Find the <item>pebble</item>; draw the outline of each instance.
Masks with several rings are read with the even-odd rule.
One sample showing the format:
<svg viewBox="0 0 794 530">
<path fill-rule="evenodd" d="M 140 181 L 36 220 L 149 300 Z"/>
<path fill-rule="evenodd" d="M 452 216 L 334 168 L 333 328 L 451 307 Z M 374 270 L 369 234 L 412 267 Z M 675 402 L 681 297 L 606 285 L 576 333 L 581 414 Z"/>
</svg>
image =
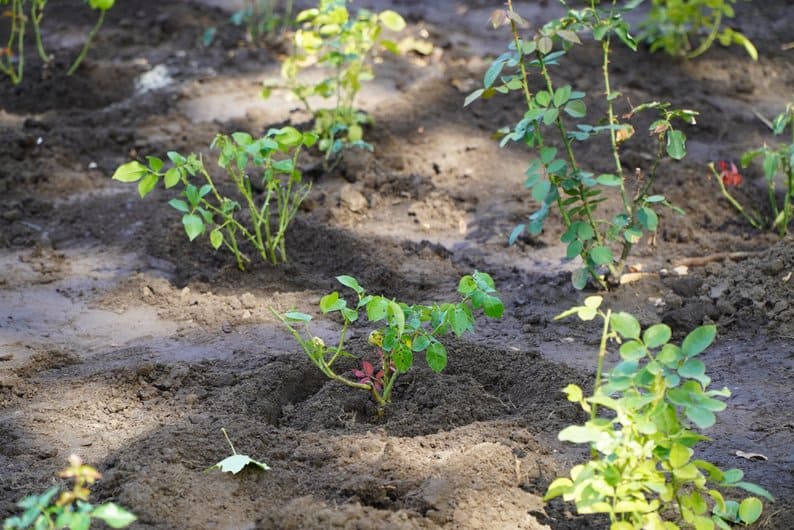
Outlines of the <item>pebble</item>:
<svg viewBox="0 0 794 530">
<path fill-rule="evenodd" d="M 367 208 L 369 203 L 362 193 L 355 189 L 349 184 L 345 184 L 340 190 L 340 197 L 342 204 L 346 206 L 351 212 L 358 212 Z"/>
<path fill-rule="evenodd" d="M 257 303 L 257 298 L 248 291 L 240 296 L 240 301 L 243 307 L 248 309 L 252 309 L 256 307 Z"/>
</svg>

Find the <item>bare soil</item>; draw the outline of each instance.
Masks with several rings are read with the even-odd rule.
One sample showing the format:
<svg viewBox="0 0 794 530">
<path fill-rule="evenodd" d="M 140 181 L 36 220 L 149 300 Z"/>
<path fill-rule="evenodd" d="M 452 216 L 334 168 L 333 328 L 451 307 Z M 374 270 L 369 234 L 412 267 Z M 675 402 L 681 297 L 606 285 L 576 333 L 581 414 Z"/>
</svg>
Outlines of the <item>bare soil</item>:
<svg viewBox="0 0 794 530">
<path fill-rule="evenodd" d="M 518 120 L 520 99 L 504 98 L 462 109 L 464 95 L 478 86 L 489 57 L 502 52 L 507 34 L 489 29 L 487 16 L 500 2 L 469 0 L 356 2 L 399 10 L 409 20 L 409 33 L 432 41 L 434 53 L 386 59 L 358 102 L 378 123 L 367 133 L 376 151 L 350 153 L 333 173 L 318 172 L 313 155 L 301 160 L 315 187 L 289 233 L 289 263 L 276 267 L 260 263 L 240 273 L 229 255 L 213 252 L 205 242 L 189 243 L 162 189 L 140 201 L 134 187 L 109 180 L 115 167 L 132 157 L 174 150 L 207 152 L 214 134 L 242 129 L 259 135 L 273 124 L 305 125 L 306 118 L 281 96 L 260 100 L 261 80 L 276 75 L 284 43 L 252 48 L 227 20 L 235 2 L 166 0 L 117 3 L 78 76 L 62 75 L 92 22 L 90 10 L 51 0 L 45 21 L 45 44 L 56 53 L 56 64 L 42 70 L 33 54 L 21 87 L 0 84 L 0 520 L 15 512 L 15 501 L 50 486 L 69 454 L 77 453 L 104 473 L 94 500 L 115 500 L 140 516 L 134 528 L 499 528 L 606 529 L 604 519 L 576 517 L 572 505 L 541 502 L 546 486 L 587 454 L 555 439 L 560 429 L 583 418 L 559 391 L 570 382 L 587 386 L 593 375 L 598 329 L 575 321 L 555 322 L 552 317 L 593 292 L 575 292 L 559 239 L 562 224 L 553 217 L 542 235 L 507 246 L 506 237 L 534 206 L 521 184 L 531 153 L 518 147 L 500 150 L 489 134 Z M 688 213 L 664 215 L 657 239 L 639 244 L 630 265 L 651 274 L 604 295 L 609 307 L 636 313 L 644 325 L 662 320 L 680 337 L 705 321 L 719 325 L 718 341 L 703 355 L 715 384 L 734 391 L 701 453 L 723 467 L 738 467 L 777 496 L 755 528 L 794 529 L 794 346 L 794 244 L 750 229 L 722 198 L 704 168 L 710 160 L 737 160 L 742 151 L 772 139 L 758 115 L 771 118 L 793 97 L 794 51 L 787 49 L 794 17 L 791 0 L 739 4 L 733 24 L 757 44 L 761 60 L 752 63 L 739 48 L 716 48 L 689 64 L 660 55 L 616 49 L 613 85 L 633 103 L 660 98 L 700 112 L 698 126 L 687 128 L 689 158 L 663 167 L 657 189 Z M 267 309 L 313 311 L 338 274 L 354 274 L 369 290 L 413 303 L 452 299 L 459 276 L 475 269 L 491 272 L 506 302 L 505 319 L 479 323 L 478 333 L 450 342 L 449 368 L 435 376 L 422 361 L 398 382 L 393 405 L 381 419 L 366 396 L 323 379 Z M 554 74 L 562 81 L 597 94 L 599 51 L 585 43 Z M 237 476 L 204 470 L 231 453 L 220 430 L 227 429 L 238 451 L 270 464 L 270 472 L 247 469 Z M 642 123 L 622 156 L 627 167 L 646 167 L 652 148 Z M 759 168 L 749 168 L 739 196 L 762 209 L 765 193 Z M 535 25 L 559 13 L 555 2 L 517 4 Z M 683 275 L 672 272 L 684 259 L 744 251 L 743 257 L 693 265 Z M 595 144 L 582 159 L 597 171 L 610 167 L 603 145 Z M 354 328 L 351 351 L 366 358 L 368 327 Z M 317 315 L 314 333 L 330 340 L 338 323 Z M 219 28 L 211 46 L 200 44 L 205 28 Z M 769 460 L 743 460 L 735 451 L 761 453 Z"/>
</svg>

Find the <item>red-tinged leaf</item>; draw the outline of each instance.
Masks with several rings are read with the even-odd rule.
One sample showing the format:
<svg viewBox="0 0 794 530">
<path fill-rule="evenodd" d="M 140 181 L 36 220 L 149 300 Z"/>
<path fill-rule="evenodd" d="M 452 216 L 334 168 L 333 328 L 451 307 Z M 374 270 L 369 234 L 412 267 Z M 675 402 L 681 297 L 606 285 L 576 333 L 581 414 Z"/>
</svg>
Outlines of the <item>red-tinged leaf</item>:
<svg viewBox="0 0 794 530">
<path fill-rule="evenodd" d="M 374 368 L 372 364 L 368 361 L 364 360 L 362 363 L 363 372 L 365 373 L 367 377 L 372 377 L 374 373 Z"/>
</svg>

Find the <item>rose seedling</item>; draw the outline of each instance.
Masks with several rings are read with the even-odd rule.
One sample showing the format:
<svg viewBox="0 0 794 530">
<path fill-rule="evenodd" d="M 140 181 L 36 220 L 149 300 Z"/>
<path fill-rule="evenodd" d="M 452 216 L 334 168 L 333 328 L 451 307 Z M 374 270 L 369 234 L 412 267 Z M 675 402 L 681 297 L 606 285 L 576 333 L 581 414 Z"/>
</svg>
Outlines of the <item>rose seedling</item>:
<svg viewBox="0 0 794 530">
<path fill-rule="evenodd" d="M 646 19 L 640 24 L 641 30 L 640 39 L 648 41 L 651 51 L 664 50 L 668 55 L 690 59 L 704 54 L 716 41 L 725 46 L 736 44 L 743 46 L 750 57 L 756 61 L 758 57 L 757 50 L 751 41 L 743 34 L 728 26 L 723 25 L 724 19 L 734 17 L 734 5 L 737 0 L 653 0 Z"/>
<path fill-rule="evenodd" d="M 709 165 L 710 171 L 716 178 L 723 195 L 754 228 L 761 229 L 766 225 L 778 231 L 780 238 L 785 237 L 788 232 L 788 227 L 794 217 L 794 104 L 789 103 L 783 113 L 776 117 L 770 125 L 774 135 L 783 135 L 788 127 L 791 134 L 791 141 L 774 146 L 764 145 L 763 147 L 745 152 L 741 159 L 741 166 L 747 168 L 755 158 L 760 158 L 768 195 L 771 218 L 766 220 L 756 212 L 748 213 L 726 188 L 741 185 L 743 180 L 734 164 L 719 163 L 719 173 L 713 163 Z M 783 184 L 783 195 L 782 200 L 778 197 L 778 178 Z"/>
<path fill-rule="evenodd" d="M 581 289 L 591 279 L 602 288 L 618 283 L 632 249 L 645 234 L 656 232 L 659 223 L 658 208 L 662 205 L 680 213 L 662 194 L 651 194 L 660 162 L 666 157 L 680 161 L 686 154 L 684 132 L 674 127 L 676 119 L 694 125 L 696 111 L 671 109 L 669 103 L 653 102 L 634 107 L 623 117 L 616 114 L 615 103 L 622 95 L 611 87 L 609 68 L 612 43 L 616 38 L 635 51 L 637 46 L 622 15 L 633 6 L 622 7 L 611 1 L 606 9 L 597 2 L 579 10 L 569 9 L 565 16 L 550 21 L 528 38 L 521 37 L 519 28 L 528 24 L 513 9 L 512 1 L 507 0 L 507 10 L 497 10 L 492 17 L 493 26 L 509 25 L 513 38 L 507 51 L 495 59 L 484 74 L 483 87 L 468 95 L 464 104 L 517 90 L 523 95 L 522 119 L 513 127 L 500 130 L 502 147 L 511 141 L 523 143 L 536 150 L 538 158 L 531 162 L 526 172 L 525 186 L 539 206 L 526 222 L 516 227 L 508 239 L 512 245 L 525 230 L 535 236 L 542 231 L 545 220 L 556 205 L 566 229 L 561 239 L 566 244 L 568 259 L 581 258 L 583 266 L 574 272 L 572 279 L 575 287 Z M 606 114 L 594 124 L 583 121 L 587 115 L 586 94 L 569 85 L 555 84 L 552 73 L 572 46 L 581 43 L 579 34 L 591 34 L 601 47 L 603 91 Z M 645 171 L 639 169 L 630 176 L 626 175 L 620 155 L 620 147 L 634 135 L 634 128 L 626 120 L 643 111 L 653 111 L 659 116 L 651 125 L 649 132 L 658 139 L 655 159 Z M 613 171 L 597 174 L 582 166 L 577 155 L 581 145 L 599 135 L 608 135 Z M 606 200 L 603 192 L 609 189 L 615 189 L 620 198 L 621 210 L 609 220 L 597 217 L 598 204 Z M 529 77 L 535 71 L 543 88 L 533 92 Z M 556 135 L 561 148 L 550 145 Z"/>
<path fill-rule="evenodd" d="M 237 193 L 237 197 L 226 197 L 207 170 L 201 157 L 193 153 L 186 157 L 174 151 L 169 152 L 170 167 L 166 168 L 163 159 L 149 156 L 146 164 L 135 161 L 119 166 L 112 178 L 124 182 L 137 182 L 139 194 L 143 199 L 162 180 L 166 189 L 181 188 L 180 196 L 168 202 L 172 207 L 183 214 L 182 221 L 186 234 L 191 241 L 206 233 L 213 248 L 225 247 L 234 254 L 239 268 L 243 270 L 250 259 L 239 246 L 242 239 L 255 247 L 262 259 L 274 263 L 287 260 L 285 234 L 301 203 L 308 194 L 311 185 L 303 183 L 297 161 L 302 147 L 312 147 L 318 138 L 314 133 L 303 133 L 291 127 L 269 130 L 264 137 L 257 139 L 243 132 L 217 136 L 212 145 L 219 151 L 218 165 L 225 170 Z M 247 220 L 238 214 L 244 207 L 248 212 Z M 253 177 L 247 172 L 251 166 L 259 172 Z"/>
<path fill-rule="evenodd" d="M 112 528 L 124 528 L 133 523 L 137 518 L 125 509 L 111 502 L 95 506 L 89 503 L 90 487 L 102 477 L 93 467 L 83 464 L 79 457 L 72 455 L 69 459 L 69 466 L 59 474 L 60 477 L 74 480 L 73 490 L 61 491 L 60 486 L 53 486 L 41 495 L 29 495 L 17 504 L 25 511 L 20 515 L 4 520 L 3 530 L 21 530 L 31 528 L 37 530 L 52 530 L 66 528 L 74 530 L 89 528 L 93 520 L 100 520 Z"/>
<path fill-rule="evenodd" d="M 303 334 L 295 327 L 300 324 L 307 325 L 312 320 L 310 315 L 295 311 L 289 311 L 283 314 L 273 311 L 293 335 L 309 358 L 327 377 L 350 387 L 363 390 L 371 394 L 378 407 L 378 414 L 382 414 L 386 405 L 391 402 L 394 384 L 399 375 L 406 373 L 413 365 L 415 355 L 423 354 L 429 367 L 438 374 L 447 366 L 447 349 L 439 339 L 451 333 L 457 336 L 474 331 L 475 310 L 480 310 L 489 318 L 500 318 L 504 310 L 491 277 L 487 273 L 477 272 L 461 278 L 458 288 L 460 302 L 426 305 L 418 304 L 410 305 L 381 296 L 368 294 L 355 278 L 348 276 L 336 277 L 340 283 L 354 291 L 358 301 L 351 305 L 335 291 L 323 297 L 319 303 L 322 314 L 337 313 L 343 318 L 343 326 L 336 346 L 328 346 L 318 337 Z M 352 379 L 337 372 L 333 366 L 342 357 L 357 357 L 344 349 L 349 327 L 363 315 L 369 322 L 380 323 L 381 327 L 371 332 L 368 343 L 378 350 L 378 365 L 366 360 L 361 360 L 361 368 L 352 370 Z"/>
<path fill-rule="evenodd" d="M 396 12 L 389 10 L 377 13 L 362 8 L 353 16 L 348 11 L 345 0 L 320 0 L 318 7 L 305 10 L 298 14 L 296 22 L 302 26 L 294 33 L 293 52 L 282 64 L 281 74 L 285 86 L 314 118 L 314 130 L 319 136 L 318 148 L 325 154 L 326 168 L 338 160 L 338 155 L 348 147 L 372 148 L 363 138 L 363 126 L 371 121 L 369 116 L 355 108 L 355 99 L 363 83 L 374 79 L 373 60 L 382 49 L 399 54 L 399 47 L 395 42 L 382 38 L 384 28 L 398 33 L 406 27 L 404 19 Z M 317 83 L 308 82 L 301 75 L 302 71 L 320 69 L 325 76 Z M 333 108 L 316 108 L 314 101 L 318 97 L 324 100 L 333 100 Z M 266 99 L 270 96 L 272 88 L 283 86 L 276 82 L 266 82 L 263 94 Z"/>
<path fill-rule="evenodd" d="M 738 488 L 773 501 L 771 495 L 759 486 L 742 480 L 744 474 L 738 469 L 722 470 L 706 460 L 695 458 L 695 445 L 709 439 L 699 432 L 715 424 L 715 413 L 727 408 L 722 398 L 730 396 L 728 388 L 711 391 L 705 365 L 699 356 L 714 340 L 717 328 L 712 325 L 701 326 L 687 335 L 680 346 L 671 342 L 672 331 L 666 324 L 656 324 L 644 330 L 633 315 L 601 309 L 601 297 L 586 298 L 583 306 L 572 308 L 556 318 L 576 315 L 585 322 L 600 317 L 603 322 L 593 394 L 587 398 L 580 387 L 572 384 L 564 389 L 569 400 L 580 405 L 591 418 L 585 424 L 568 426 L 559 433 L 559 440 L 590 445 L 592 459 L 572 468 L 569 477 L 556 478 L 549 486 L 544 500 L 560 497 L 575 503 L 580 514 L 604 513 L 609 516 L 612 530 L 673 530 L 684 528 L 700 530 L 729 529 L 732 523 L 752 524 L 760 517 L 763 506 L 758 497 L 748 497 L 739 502 L 726 499 L 721 490 Z M 620 363 L 603 375 L 603 368 L 610 340 L 619 343 Z"/>
<path fill-rule="evenodd" d="M 23 78 L 25 62 L 24 53 L 25 36 L 30 23 L 35 39 L 38 56 L 46 63 L 52 62 L 52 57 L 44 49 L 41 31 L 41 25 L 47 0 L 0 0 L 0 9 L 3 18 L 8 18 L 9 34 L 4 47 L 0 48 L 0 73 L 6 75 L 14 85 L 20 84 Z M 70 76 L 75 72 L 86 56 L 99 30 L 103 24 L 106 12 L 114 6 L 116 0 L 86 0 L 85 2 L 92 9 L 99 11 L 99 15 L 96 23 L 89 33 L 82 49 L 67 72 Z"/>
</svg>

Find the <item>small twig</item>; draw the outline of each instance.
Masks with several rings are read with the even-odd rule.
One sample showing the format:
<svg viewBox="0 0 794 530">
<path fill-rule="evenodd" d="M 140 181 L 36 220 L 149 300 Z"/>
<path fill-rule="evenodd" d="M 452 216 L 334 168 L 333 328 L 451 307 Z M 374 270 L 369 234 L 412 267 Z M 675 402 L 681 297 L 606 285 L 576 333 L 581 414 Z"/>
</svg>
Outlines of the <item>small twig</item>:
<svg viewBox="0 0 794 530">
<path fill-rule="evenodd" d="M 673 266 L 682 266 L 695 267 L 704 266 L 710 263 L 727 260 L 741 260 L 760 254 L 760 252 L 738 251 L 740 252 L 720 252 L 705 256 L 683 258 L 673 262 Z"/>
<path fill-rule="evenodd" d="M 769 120 L 763 115 L 758 111 L 755 109 L 751 110 L 755 116 L 770 129 L 774 129 L 774 127 L 771 121 Z"/>
</svg>

